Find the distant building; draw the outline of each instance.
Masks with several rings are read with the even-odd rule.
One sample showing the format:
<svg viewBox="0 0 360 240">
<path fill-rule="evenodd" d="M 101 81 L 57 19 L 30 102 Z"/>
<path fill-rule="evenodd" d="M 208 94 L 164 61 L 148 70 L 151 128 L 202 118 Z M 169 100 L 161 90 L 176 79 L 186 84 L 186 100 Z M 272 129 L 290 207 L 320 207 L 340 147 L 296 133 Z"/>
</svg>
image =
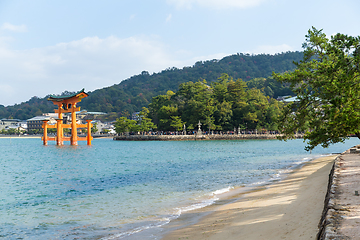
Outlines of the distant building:
<svg viewBox="0 0 360 240">
<path fill-rule="evenodd" d="M 58 113 L 43 113 L 42 116 L 52 117 L 56 119 L 58 117 Z"/>
<path fill-rule="evenodd" d="M 48 124 L 55 124 L 56 122 L 55 118 L 53 117 L 43 115 L 41 116 L 37 116 L 27 120 L 27 127 L 28 131 L 37 130 L 42 130 L 43 120 L 49 120 Z"/>
<path fill-rule="evenodd" d="M 114 124 L 111 122 L 106 122 L 108 123 L 104 123 L 104 125 L 101 130 L 100 132 L 103 133 L 116 134 Z"/>
<path fill-rule="evenodd" d="M 17 128 L 18 126 L 19 128 L 20 124 L 22 121 L 18 119 L 1 119 L 0 122 L 0 131 L 6 128 L 13 127 Z"/>
<path fill-rule="evenodd" d="M 106 124 L 103 123 L 99 120 L 94 120 L 90 123 L 92 123 L 95 128 L 95 124 L 96 126 L 97 132 L 96 130 L 95 134 L 100 134 L 100 133 L 106 125 Z"/>
<path fill-rule="evenodd" d="M 26 130 L 27 130 L 27 122 L 23 120 L 24 121 L 22 121 L 19 123 L 20 127 Z"/>
<path fill-rule="evenodd" d="M 98 112 L 89 112 L 86 110 L 81 110 L 83 111 L 76 112 L 76 117 L 78 125 L 79 124 L 86 124 L 86 119 L 90 119 L 92 120 L 96 118 L 96 116 L 101 115 L 105 115 L 108 113 Z M 63 116 L 63 120 L 64 124 L 68 124 L 71 123 L 71 113 L 64 113 Z"/>
<path fill-rule="evenodd" d="M 140 112 L 134 112 L 133 114 L 132 112 L 131 120 L 135 120 L 137 121 L 141 118 L 139 116 Z"/>
<path fill-rule="evenodd" d="M 298 102 L 299 100 L 297 97 L 297 96 L 293 97 L 292 97 L 284 99 L 283 102 L 288 103 L 294 102 Z"/>
<path fill-rule="evenodd" d="M 279 96 L 277 99 L 277 101 L 282 101 L 282 102 L 287 103 L 296 102 L 300 100 L 296 97 L 298 96 L 291 97 L 293 96 Z"/>
<path fill-rule="evenodd" d="M 105 115 L 108 113 L 100 112 L 89 112 L 86 110 L 82 110 L 82 111 L 75 113 L 77 114 L 77 118 L 81 120 L 86 119 L 95 119 L 97 115 L 98 116 L 101 115 Z"/>
<path fill-rule="evenodd" d="M 289 98 L 293 97 L 289 95 L 285 96 L 278 96 L 276 100 L 279 101 L 283 101 L 288 98 Z"/>
</svg>

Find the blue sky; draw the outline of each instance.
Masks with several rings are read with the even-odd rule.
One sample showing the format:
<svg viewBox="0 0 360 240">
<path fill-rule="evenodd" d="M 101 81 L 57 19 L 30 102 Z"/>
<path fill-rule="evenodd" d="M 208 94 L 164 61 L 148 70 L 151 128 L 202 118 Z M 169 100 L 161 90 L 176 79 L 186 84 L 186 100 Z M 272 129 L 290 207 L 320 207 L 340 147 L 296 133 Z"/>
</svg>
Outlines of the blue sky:
<svg viewBox="0 0 360 240">
<path fill-rule="evenodd" d="M 196 61 L 203 60 L 219 59 L 225 56 L 237 53 L 257 54 L 262 53 L 272 54 L 300 50 L 308 29 L 313 26 L 324 31 L 328 36 L 338 32 L 354 36 L 360 35 L 360 1 L 356 0 L 304 0 L 300 1 L 278 0 L 131 0 L 106 0 L 102 1 L 82 0 L 71 1 L 67 0 L 0 0 L 0 104 L 7 106 L 26 101 L 33 96 L 43 97 L 48 94 L 58 94 L 66 90 L 77 91 L 83 88 L 87 91 L 91 91 L 116 84 L 144 70 L 153 73 L 172 67 L 192 66 Z"/>
</svg>

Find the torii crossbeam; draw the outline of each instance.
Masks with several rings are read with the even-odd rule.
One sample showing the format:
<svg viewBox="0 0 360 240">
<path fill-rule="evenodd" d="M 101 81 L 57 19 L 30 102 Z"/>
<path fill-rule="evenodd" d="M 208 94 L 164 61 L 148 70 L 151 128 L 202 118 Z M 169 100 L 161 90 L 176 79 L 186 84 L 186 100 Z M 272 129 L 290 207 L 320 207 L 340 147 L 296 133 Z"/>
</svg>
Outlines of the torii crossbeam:
<svg viewBox="0 0 360 240">
<path fill-rule="evenodd" d="M 53 104 L 57 105 L 59 109 L 55 109 L 55 113 L 58 113 L 57 123 L 54 125 L 49 125 L 47 120 L 43 120 L 43 126 L 44 131 L 43 140 L 43 144 L 46 145 L 49 140 L 55 140 L 57 145 L 63 145 L 63 141 L 70 141 L 70 145 L 78 145 L 78 141 L 87 141 L 87 145 L 91 145 L 91 139 L 92 141 L 91 132 L 91 126 L 92 128 L 91 120 L 86 120 L 88 124 L 76 124 L 76 112 L 81 109 L 75 105 L 84 98 L 88 96 L 88 94 L 84 92 L 84 88 L 82 90 L 74 94 L 66 96 L 55 96 L 51 95 L 48 100 L 53 102 Z M 87 137 L 77 137 L 77 128 L 87 128 Z M 62 113 L 71 113 L 71 124 L 64 124 Z M 47 132 L 48 128 L 57 128 L 57 137 L 48 137 Z M 71 137 L 64 137 L 63 130 L 65 128 L 71 128 Z"/>
</svg>

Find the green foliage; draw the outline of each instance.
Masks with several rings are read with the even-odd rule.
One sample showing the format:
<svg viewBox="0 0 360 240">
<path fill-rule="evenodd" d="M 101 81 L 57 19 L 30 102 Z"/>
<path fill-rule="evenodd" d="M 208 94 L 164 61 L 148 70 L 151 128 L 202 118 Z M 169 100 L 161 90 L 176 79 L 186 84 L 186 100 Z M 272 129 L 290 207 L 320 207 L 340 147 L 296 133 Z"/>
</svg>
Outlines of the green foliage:
<svg viewBox="0 0 360 240">
<path fill-rule="evenodd" d="M 136 122 L 137 121 L 128 119 L 125 117 L 121 117 L 117 119 L 115 123 L 115 129 L 116 133 L 121 134 L 121 133 L 130 132 L 135 129 Z"/>
<path fill-rule="evenodd" d="M 147 132 L 151 130 L 155 130 L 157 127 L 151 120 L 148 116 L 149 114 L 149 109 L 143 107 L 142 111 L 139 114 L 139 119 L 138 123 L 137 123 L 139 127 L 138 126 L 138 131 L 143 132 Z"/>
<path fill-rule="evenodd" d="M 49 133 L 53 133 L 53 134 L 57 133 L 57 129 L 55 128 L 48 128 L 47 131 Z"/>
<path fill-rule="evenodd" d="M 171 117 L 176 115 L 177 111 L 178 111 L 177 107 L 172 105 L 172 101 L 170 100 L 171 98 L 174 94 L 172 91 L 168 91 L 166 95 L 160 95 L 153 98 L 153 100 L 149 105 L 149 115 L 152 119 L 155 124 L 158 125 L 158 128 L 167 131 L 171 130 L 170 123 L 171 125 Z"/>
<path fill-rule="evenodd" d="M 177 131 L 179 131 L 183 130 L 183 125 L 184 127 L 185 122 L 182 121 L 180 116 L 171 116 L 171 119 L 170 126 Z"/>
<path fill-rule="evenodd" d="M 153 98 L 153 102 L 149 103 L 149 112 L 158 125 L 160 130 L 182 130 L 185 122 L 189 130 L 194 129 L 200 120 L 203 129 L 210 130 L 232 130 L 240 126 L 244 129 L 246 126 L 248 129 L 263 128 L 271 130 L 276 130 L 275 118 L 279 115 L 282 105 L 277 101 L 266 96 L 258 89 L 248 89 L 246 83 L 240 79 L 235 81 L 227 74 L 222 74 L 218 79 L 209 86 L 205 80 L 194 82 L 188 82 L 180 84 L 179 89 L 175 94 L 161 95 Z"/>
<path fill-rule="evenodd" d="M 303 48 L 305 49 L 303 60 L 296 64 L 296 70 L 292 72 L 288 72 L 284 74 L 274 74 L 275 78 L 283 83 L 289 83 L 292 90 L 297 95 L 298 101 L 286 106 L 281 119 L 280 125 L 286 135 L 284 139 L 291 138 L 296 131 L 306 131 L 305 137 L 308 141 L 308 145 L 305 149 L 310 150 L 319 145 L 326 147 L 333 143 L 342 142 L 350 135 L 354 134 L 360 138 L 360 68 L 360 37 L 354 37 L 342 34 L 337 34 L 328 39 L 322 31 L 313 27 L 308 32 Z"/>
<path fill-rule="evenodd" d="M 293 95 L 293 93 L 289 87 L 289 84 L 283 84 L 271 77 L 267 78 L 256 78 L 252 79 L 247 82 L 247 86 L 250 88 L 254 88 L 261 89 L 261 90 L 265 95 L 270 97 L 277 98 L 278 96 L 282 96 Z"/>
<path fill-rule="evenodd" d="M 211 117 L 215 111 L 214 100 L 212 96 L 212 90 L 210 86 L 208 86 L 205 80 L 193 83 L 194 82 L 190 82 L 184 83 L 179 86 L 179 91 L 172 97 L 174 105 L 178 106 L 178 110 L 177 115 L 181 116 L 181 119 L 189 125 L 194 126 L 200 121 L 204 123 L 204 122 L 208 122 L 210 125 L 213 121 Z"/>
<path fill-rule="evenodd" d="M 31 135 L 34 134 L 42 134 L 43 133 L 43 129 L 30 129 L 32 130 L 28 130 L 27 133 Z"/>
<path fill-rule="evenodd" d="M 98 132 L 97 123 L 94 123 L 91 129 L 91 133 L 95 133 Z"/>
<path fill-rule="evenodd" d="M 150 111 L 146 108 L 144 106 L 142 110 L 138 115 L 139 121 L 127 119 L 126 117 L 121 117 L 116 120 L 115 125 L 115 131 L 119 134 L 121 134 L 127 132 L 147 132 L 151 130 L 155 130 L 157 127 L 151 120 L 148 116 L 149 112 Z"/>
<path fill-rule="evenodd" d="M 13 128 L 8 128 L 10 129 L 2 129 L 0 133 L 3 134 L 10 135 L 19 134 L 19 131 L 17 129 Z"/>
<path fill-rule="evenodd" d="M 71 130 L 68 128 L 64 128 L 63 131 L 65 134 L 70 134 Z"/>
</svg>

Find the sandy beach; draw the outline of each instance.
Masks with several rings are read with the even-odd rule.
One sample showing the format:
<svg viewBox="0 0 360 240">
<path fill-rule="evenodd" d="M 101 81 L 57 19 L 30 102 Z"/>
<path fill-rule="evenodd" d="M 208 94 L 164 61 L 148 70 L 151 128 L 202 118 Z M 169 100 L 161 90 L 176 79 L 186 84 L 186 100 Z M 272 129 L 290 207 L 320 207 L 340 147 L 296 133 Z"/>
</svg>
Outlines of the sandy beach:
<svg viewBox="0 0 360 240">
<path fill-rule="evenodd" d="M 0 135 L 0 138 L 25 138 L 23 139 L 28 138 L 39 138 L 39 139 L 43 136 L 39 136 L 37 135 L 33 136 L 25 135 L 26 136 L 22 135 Z"/>
<path fill-rule="evenodd" d="M 323 208 L 327 187 L 329 174 L 336 155 L 311 160 L 300 168 L 296 169 L 287 175 L 285 179 L 274 183 L 264 187 L 260 187 L 249 192 L 236 194 L 221 200 L 216 204 L 196 212 L 190 212 L 182 214 L 180 218 L 170 223 L 170 227 L 175 228 L 182 225 L 191 218 L 197 221 L 187 226 L 178 228 L 165 235 L 163 239 L 204 239 L 221 240 L 242 239 L 251 240 L 302 239 L 315 239 L 318 232 L 318 226 Z"/>
</svg>

